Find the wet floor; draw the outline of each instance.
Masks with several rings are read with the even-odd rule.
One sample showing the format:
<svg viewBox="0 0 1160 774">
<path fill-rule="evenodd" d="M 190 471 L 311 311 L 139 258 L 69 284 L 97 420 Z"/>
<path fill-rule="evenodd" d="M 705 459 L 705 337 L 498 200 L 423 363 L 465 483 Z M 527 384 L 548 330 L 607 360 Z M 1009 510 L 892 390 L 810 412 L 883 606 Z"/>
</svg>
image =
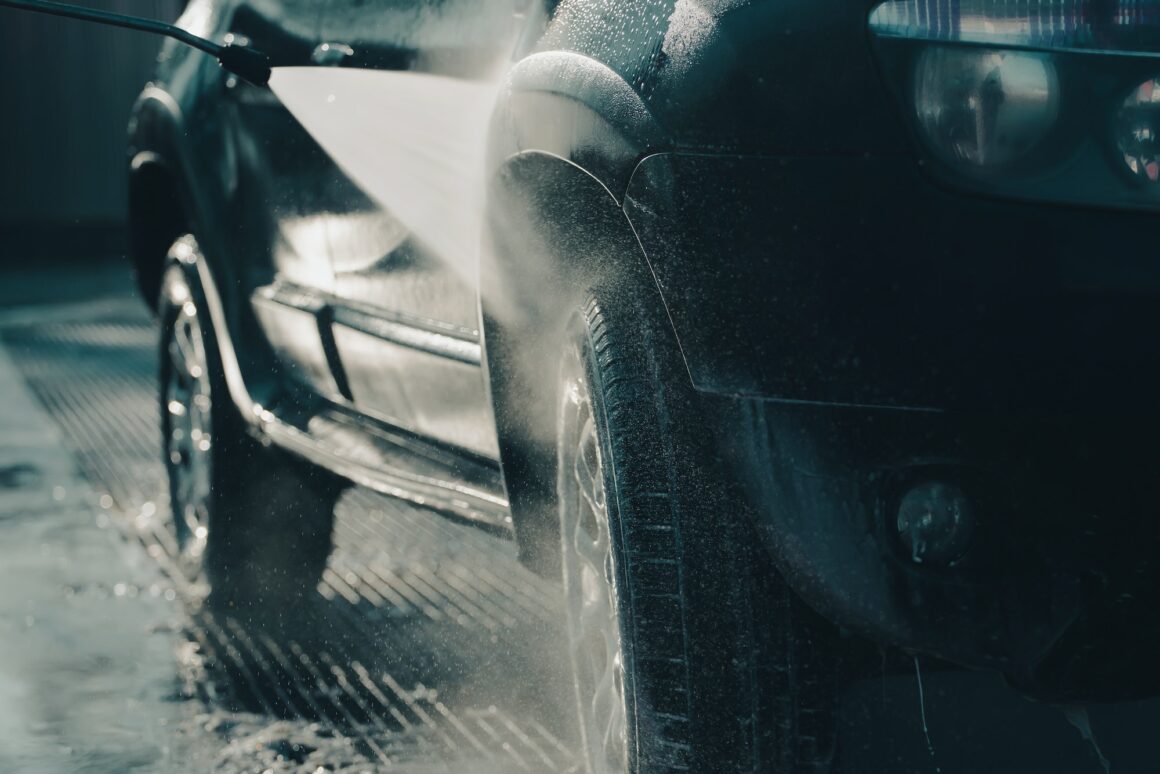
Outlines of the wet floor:
<svg viewBox="0 0 1160 774">
<path fill-rule="evenodd" d="M 138 767 L 176 770 L 183 761 L 195 766 L 208 764 L 212 753 L 196 733 L 187 733 L 198 711 L 188 703 L 172 700 L 176 688 L 174 654 L 180 642 L 177 627 L 184 618 L 181 603 L 155 563 L 108 528 L 110 519 L 100 508 L 100 497 L 80 474 L 53 421 L 28 393 L 9 357 L 0 352 L 0 570 L 0 771 L 112 771 Z"/>
<path fill-rule="evenodd" d="M 4 721 L 19 718 L 24 686 L 9 686 L 0 667 L 0 750 L 14 750 L 4 740 L 45 738 L 44 744 L 27 752 L 17 769 L 117 771 L 137 766 L 160 770 L 217 769 L 236 770 L 563 771 L 574 769 L 556 591 L 519 566 L 513 544 L 364 490 L 350 491 L 336 512 L 335 548 L 316 598 L 292 615 L 269 610 L 210 611 L 172 562 L 175 552 L 158 454 L 154 327 L 142 307 L 132 301 L 109 298 L 89 304 L 39 307 L 1 315 L 0 397 L 11 410 L 0 414 L 4 443 L 0 463 L 0 512 L 17 514 L 24 530 L 9 529 L 0 540 L 16 557 L 47 552 L 40 570 L 5 560 L 0 566 L 13 581 L 10 600 L 0 592 L 0 625 L 19 628 L 41 608 L 51 610 L 59 632 L 47 621 L 27 625 L 46 641 L 33 645 L 32 635 L 0 636 L 0 662 L 25 672 L 25 661 L 5 658 L 4 648 L 36 654 L 31 689 L 72 706 L 75 719 L 46 708 L 46 719 L 5 730 Z M 75 739 L 99 749 L 83 764 L 59 756 L 77 754 Z M 86 671 L 102 688 L 58 690 Z M 155 739 L 120 751 L 104 736 Z M 139 715 L 115 710 L 143 691 Z M 59 651 L 58 657 L 42 653 L 47 642 Z"/>
<path fill-rule="evenodd" d="M 153 323 L 125 286 L 125 291 L 66 303 L 0 310 L 0 742 L 0 771 L 270 771 L 541 772 L 578 771 L 556 588 L 518 565 L 513 544 L 361 489 L 346 494 L 336 513 L 335 549 L 317 594 L 299 611 L 207 610 L 199 593 L 173 566 L 174 547 L 159 460 Z M 923 674 L 921 700 L 917 673 L 864 681 L 845 692 L 842 711 L 842 772 L 1101 772 L 1105 756 L 1113 772 L 1160 772 L 1160 759 L 1147 748 L 1160 717 L 1155 703 L 1091 709 L 1090 724 L 1100 751 L 1059 710 L 1022 700 L 995 678 L 967 673 Z"/>
</svg>

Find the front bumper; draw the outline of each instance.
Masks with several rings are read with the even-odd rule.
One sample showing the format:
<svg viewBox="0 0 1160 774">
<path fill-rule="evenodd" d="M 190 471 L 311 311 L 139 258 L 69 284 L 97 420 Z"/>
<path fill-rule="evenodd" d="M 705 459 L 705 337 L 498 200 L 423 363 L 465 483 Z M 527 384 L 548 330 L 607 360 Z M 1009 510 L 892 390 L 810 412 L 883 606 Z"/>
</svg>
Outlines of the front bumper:
<svg viewBox="0 0 1160 774">
<path fill-rule="evenodd" d="M 874 639 L 962 664 L 1001 670 L 1026 691 L 1055 701 L 1117 699 L 1153 695 L 1160 690 L 1160 671 L 1155 654 L 1160 638 L 1160 618 L 1153 613 L 1160 601 L 1160 534 L 1154 494 L 1160 481 L 1153 439 L 1160 433 L 1160 416 L 1111 421 L 1087 416 L 1028 417 L 1000 414 L 961 414 L 793 405 L 760 399 L 712 399 L 720 449 L 770 556 L 798 594 L 830 620 Z M 949 566 L 914 562 L 895 527 L 900 496 L 911 484 L 944 480 L 961 488 L 974 504 L 977 524 L 963 559 Z"/>
<path fill-rule="evenodd" d="M 625 204 L 664 296 L 694 384 L 707 398 L 721 447 L 773 560 L 798 593 L 831 620 L 876 639 L 967 665 L 1000 669 L 1028 692 L 1059 701 L 1143 696 L 1160 692 L 1160 621 L 1150 612 L 1160 600 L 1160 520 L 1156 520 L 1160 415 L 1153 407 L 1160 379 L 1160 275 L 1148 256 L 1154 218 L 1142 214 L 1035 206 L 972 198 L 937 189 L 905 158 L 783 159 L 664 155 L 644 160 L 634 178 Z M 903 549 L 894 525 L 901 492 L 913 483 L 950 480 L 974 501 L 979 523 L 963 561 L 943 567 L 915 563 Z"/>
<path fill-rule="evenodd" d="M 627 193 L 625 208 L 656 276 L 696 387 L 707 392 L 810 402 L 940 409 L 1046 411 L 1138 409 L 1152 405 L 1160 377 L 1160 274 L 1153 254 L 1155 215 L 1021 204 L 961 195 L 937 188 L 906 157 L 740 157 L 658 154 L 640 162 Z"/>
</svg>

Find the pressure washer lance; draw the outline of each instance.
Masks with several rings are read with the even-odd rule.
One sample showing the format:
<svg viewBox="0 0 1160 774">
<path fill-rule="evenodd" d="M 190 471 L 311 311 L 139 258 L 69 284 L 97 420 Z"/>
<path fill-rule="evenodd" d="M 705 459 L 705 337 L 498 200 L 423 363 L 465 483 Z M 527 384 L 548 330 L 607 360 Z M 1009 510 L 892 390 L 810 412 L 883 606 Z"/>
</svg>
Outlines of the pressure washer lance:
<svg viewBox="0 0 1160 774">
<path fill-rule="evenodd" d="M 271 73 L 270 61 L 266 55 L 249 47 L 232 44 L 220 45 L 192 34 L 178 26 L 154 20 L 70 5 L 49 0 L 0 0 L 0 6 L 94 22 L 100 24 L 160 34 L 174 39 L 214 56 L 224 69 L 257 86 L 267 86 Z"/>
</svg>

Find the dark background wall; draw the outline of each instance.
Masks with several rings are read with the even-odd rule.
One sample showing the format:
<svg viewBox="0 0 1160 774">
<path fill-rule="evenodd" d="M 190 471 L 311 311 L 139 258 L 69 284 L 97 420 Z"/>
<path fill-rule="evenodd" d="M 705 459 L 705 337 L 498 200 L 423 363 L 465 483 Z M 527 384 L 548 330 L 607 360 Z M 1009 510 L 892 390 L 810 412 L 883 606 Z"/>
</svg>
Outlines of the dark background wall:
<svg viewBox="0 0 1160 774">
<path fill-rule="evenodd" d="M 133 101 L 149 77 L 161 40 L 152 35 L 7 9 L 0 9 L 0 238 L 13 244 L 17 236 L 31 232 L 44 241 L 69 230 L 98 232 L 116 237 L 116 230 L 125 218 L 125 154 L 127 118 Z M 84 5 L 171 21 L 177 17 L 185 0 L 72 0 Z"/>
</svg>

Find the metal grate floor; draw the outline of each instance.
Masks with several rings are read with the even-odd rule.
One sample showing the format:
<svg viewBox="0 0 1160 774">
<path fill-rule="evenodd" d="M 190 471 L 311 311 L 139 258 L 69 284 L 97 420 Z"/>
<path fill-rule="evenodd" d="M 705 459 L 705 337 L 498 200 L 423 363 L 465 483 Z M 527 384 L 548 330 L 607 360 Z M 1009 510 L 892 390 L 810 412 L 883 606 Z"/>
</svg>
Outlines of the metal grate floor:
<svg viewBox="0 0 1160 774">
<path fill-rule="evenodd" d="M 559 622 L 557 590 L 517 564 L 514 544 L 361 489 L 345 494 L 336 513 L 335 546 L 317 596 L 292 619 L 244 609 L 228 615 L 207 610 L 173 564 L 175 545 L 163 486 L 155 377 L 156 330 L 148 316 L 129 307 L 95 306 L 88 314 L 79 306 L 70 320 L 2 327 L 0 336 L 32 389 L 59 422 L 87 477 L 102 494 L 103 520 L 159 562 L 170 584 L 162 593 L 185 598 L 184 644 L 179 655 L 182 699 L 202 703 L 201 731 L 218 732 L 223 742 L 222 768 L 240 770 L 364 770 L 371 768 L 407 771 L 576 771 L 569 685 Z"/>
</svg>

